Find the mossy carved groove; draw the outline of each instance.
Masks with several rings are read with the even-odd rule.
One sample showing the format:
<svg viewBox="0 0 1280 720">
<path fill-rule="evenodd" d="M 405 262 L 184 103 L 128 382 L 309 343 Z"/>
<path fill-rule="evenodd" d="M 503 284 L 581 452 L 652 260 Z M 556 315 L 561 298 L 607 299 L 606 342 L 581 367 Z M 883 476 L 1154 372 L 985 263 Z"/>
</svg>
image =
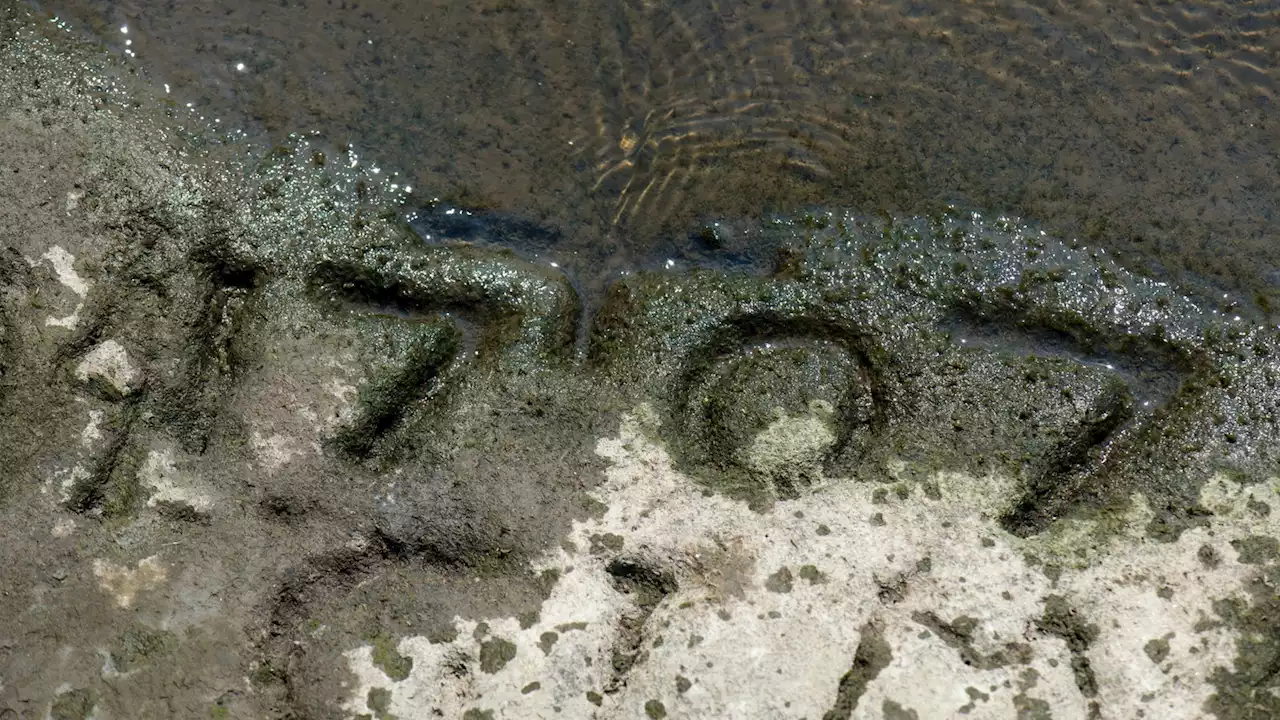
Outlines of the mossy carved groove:
<svg viewBox="0 0 1280 720">
<path fill-rule="evenodd" d="M 411 406 L 431 390 L 440 386 L 444 375 L 457 356 L 460 346 L 461 335 L 454 327 L 436 324 L 426 326 L 413 340 L 400 367 L 382 377 L 373 378 L 360 389 L 355 417 L 336 432 L 331 442 L 341 451 L 357 458 L 367 457 L 384 434 L 391 430 L 404 416 Z"/>
<path fill-rule="evenodd" d="M 779 348 L 794 349 L 797 354 L 814 355 L 816 344 L 828 344 L 844 357 L 819 362 L 817 369 L 831 372 L 842 359 L 845 363 L 843 387 L 834 388 L 835 441 L 825 453 L 824 464 L 833 475 L 858 460 L 887 420 L 885 390 L 877 380 L 877 369 L 870 358 L 878 354 L 866 337 L 847 324 L 820 318 L 766 313 L 734 317 L 708 336 L 705 342 L 688 350 L 671 390 L 668 412 L 671 418 L 668 439 L 698 476 L 697 467 L 710 466 L 721 472 L 740 474 L 747 471 L 735 458 L 743 439 L 735 443 L 712 430 L 733 411 L 705 399 L 716 394 L 715 379 L 711 380 L 713 387 L 706 387 L 707 380 L 724 364 L 740 360 L 753 349 L 771 352 Z M 774 390 L 780 397 L 788 380 L 783 368 Z M 733 482 L 750 497 L 752 480 Z M 774 487 L 783 497 L 795 495 L 796 488 Z"/>
<path fill-rule="evenodd" d="M 308 274 L 313 287 L 334 297 L 374 305 L 385 305 L 415 312 L 457 312 L 474 315 L 485 329 L 480 349 L 497 354 L 513 354 L 530 363 L 568 357 L 574 345 L 581 307 L 577 294 L 564 275 L 522 260 L 510 253 L 469 246 L 390 250 L 385 248 L 358 249 L 346 257 L 320 260 Z"/>
<path fill-rule="evenodd" d="M 760 242 L 782 248 L 772 276 L 701 270 L 681 274 L 645 271 L 616 282 L 606 291 L 591 326 L 583 371 L 601 373 L 625 394 L 650 395 L 662 401 L 668 420 L 663 431 L 686 466 L 724 472 L 735 449 L 709 440 L 696 426 L 716 423 L 710 404 L 692 411 L 691 401 L 716 369 L 764 346 L 812 343 L 840 347 L 859 371 L 848 395 L 870 398 L 870 412 L 860 403 L 837 403 L 835 444 L 824 463 L 828 474 L 855 472 L 870 446 L 903 449 L 901 433 L 919 408 L 937 402 L 925 379 L 957 372 L 938 370 L 936 355 L 958 368 L 971 362 L 947 340 L 957 328 L 1031 337 L 1033 347 L 990 348 L 996 356 L 1043 353 L 1085 363 L 1121 358 L 1151 375 L 1165 394 L 1189 377 L 1212 377 L 1224 356 L 1205 344 L 1203 325 L 1217 323 L 1195 305 L 1160 286 L 1133 278 L 1105 262 L 1036 236 L 1010 221 L 984 223 L 956 214 L 923 219 L 874 220 L 832 214 L 821 222 L 774 220 Z M 354 248 L 321 258 L 305 272 L 318 295 L 369 306 L 393 307 L 409 314 L 445 312 L 470 317 L 480 329 L 478 356 L 502 358 L 502 372 L 570 362 L 582 303 L 564 274 L 493 247 L 450 241 L 424 246 L 415 238 Z M 1150 424 L 1184 405 L 1180 388 L 1153 408 L 1119 385 L 1077 413 L 1074 428 L 1061 431 L 1062 444 L 1012 468 L 1026 478 L 1026 493 L 1005 520 L 1022 534 L 1042 531 L 1052 519 L 1126 491 L 1134 474 L 1124 465 L 1142 461 L 1130 447 L 1147 442 Z M 991 412 L 984 426 L 1017 435 Z M 500 237 L 522 232 L 523 223 L 505 223 Z M 485 229 L 486 223 L 464 223 L 468 237 Z M 1115 312 L 1117 297 L 1128 298 L 1129 314 Z M 396 413 L 369 413 L 383 424 Z"/>
</svg>

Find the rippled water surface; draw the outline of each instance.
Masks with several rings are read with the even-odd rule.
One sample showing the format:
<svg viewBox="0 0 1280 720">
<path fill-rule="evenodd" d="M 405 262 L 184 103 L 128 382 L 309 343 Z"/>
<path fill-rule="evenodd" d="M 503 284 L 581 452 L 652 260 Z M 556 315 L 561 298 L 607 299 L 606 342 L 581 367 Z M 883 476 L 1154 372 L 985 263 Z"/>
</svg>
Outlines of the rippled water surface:
<svg viewBox="0 0 1280 720">
<path fill-rule="evenodd" d="M 846 206 L 862 212 L 914 213 L 947 203 L 1030 218 L 1056 233 L 1107 249 L 1138 272 L 1240 297 L 1245 310 L 1280 311 L 1279 124 L 1275 115 L 1280 45 L 1280 2 L 872 2 L 792 0 L 678 2 L 309 0 L 197 2 L 46 0 L 40 10 L 130 56 L 181 107 L 267 143 L 296 132 L 317 131 L 333 149 L 349 143 L 361 158 L 412 188 L 411 207 L 437 199 L 539 224 L 544 252 L 599 271 L 692 252 L 700 223 L 814 205 Z"/>
</svg>

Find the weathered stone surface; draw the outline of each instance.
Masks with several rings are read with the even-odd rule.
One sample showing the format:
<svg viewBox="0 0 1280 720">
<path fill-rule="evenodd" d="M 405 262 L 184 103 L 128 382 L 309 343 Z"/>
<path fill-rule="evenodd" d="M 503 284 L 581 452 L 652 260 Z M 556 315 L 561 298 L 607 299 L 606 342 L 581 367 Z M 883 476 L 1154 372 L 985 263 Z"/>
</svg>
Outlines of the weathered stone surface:
<svg viewBox="0 0 1280 720">
<path fill-rule="evenodd" d="M 1047 237 L 1028 222 L 962 213 L 892 220 L 833 210 L 732 228 L 778 258 L 766 273 L 707 268 L 632 273 L 586 304 L 560 271 L 494 246 L 480 221 L 463 237 L 414 235 L 372 179 L 338 163 L 318 163 L 305 137 L 251 165 L 135 96 L 106 59 L 3 5 L 0 151 L 20 172 L 0 174 L 8 260 L 3 267 L 3 391 L 0 395 L 0 541 L 12 559 L 0 571 L 0 715 L 88 717 L 595 717 L 1263 717 L 1277 709 L 1278 442 L 1275 331 L 1124 270 L 1089 248 Z"/>
<path fill-rule="evenodd" d="M 514 618 L 486 618 L 490 630 L 512 637 L 518 653 L 499 673 L 458 673 L 482 660 L 483 646 L 470 637 L 475 621 L 461 620 L 456 639 L 445 644 L 407 635 L 398 647 L 415 660 L 415 672 L 394 683 L 373 666 L 365 646 L 346 654 L 360 682 L 349 707 L 357 712 L 367 688 L 388 689 L 393 713 L 404 716 L 457 715 L 471 707 L 495 711 L 495 717 L 530 717 L 561 707 L 569 716 L 589 716 L 595 707 L 587 693 L 602 692 L 604 717 L 636 717 L 655 699 L 674 715 L 693 717 L 878 717 L 887 704 L 912 709 L 921 717 L 1014 717 L 1018 708 L 1049 707 L 1054 717 L 1129 717 L 1193 717 L 1225 689 L 1214 683 L 1212 667 L 1231 667 L 1246 636 L 1223 617 L 1220 602 L 1254 595 L 1259 575 L 1232 546 L 1265 526 L 1272 537 L 1280 528 L 1247 510 L 1248 502 L 1280 502 L 1275 482 L 1250 487 L 1218 475 L 1200 490 L 1211 519 L 1171 543 L 1149 537 L 1147 528 L 1153 514 L 1145 496 L 1136 495 L 1105 529 L 1099 521 L 1072 522 L 1058 533 L 1024 539 L 1007 533 L 996 520 L 1015 494 L 1011 479 L 943 472 L 927 478 L 934 491 L 912 480 L 901 481 L 907 491 L 878 502 L 873 484 L 844 483 L 758 513 L 737 502 L 706 495 L 674 466 L 643 413 L 625 418 L 618 436 L 602 439 L 597 451 L 611 462 L 607 481 L 596 493 L 610 508 L 603 516 L 577 525 L 569 538 L 581 549 L 592 533 L 611 531 L 626 536 L 628 550 L 603 556 L 560 550 L 540 562 L 563 572 L 534 626 L 522 629 Z M 620 589 L 609 571 L 619 558 L 670 578 L 655 605 Z M 572 623 L 582 630 L 562 634 L 549 652 L 536 651 L 539 636 Z M 827 576 L 826 583 L 783 582 L 808 566 Z M 613 658 L 621 651 L 639 654 L 620 679 Z M 1205 546 L 1232 559 L 1213 568 L 1200 561 Z M 517 691 L 532 680 L 542 683 L 537 694 Z M 640 633 L 629 632 L 628 620 L 642 618 Z M 886 478 L 902 477 L 902 469 L 886 468 Z"/>
<path fill-rule="evenodd" d="M 123 396 L 132 391 L 138 378 L 138 371 L 131 363 L 124 347 L 115 340 L 106 340 L 88 352 L 75 370 L 75 377 L 93 389 L 110 396 Z"/>
</svg>

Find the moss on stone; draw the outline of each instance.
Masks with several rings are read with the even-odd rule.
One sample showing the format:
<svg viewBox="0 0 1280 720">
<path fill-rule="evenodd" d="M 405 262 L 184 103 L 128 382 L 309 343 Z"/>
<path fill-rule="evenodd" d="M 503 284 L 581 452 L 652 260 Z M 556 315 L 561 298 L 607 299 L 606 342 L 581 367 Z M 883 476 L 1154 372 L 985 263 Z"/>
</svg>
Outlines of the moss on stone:
<svg viewBox="0 0 1280 720">
<path fill-rule="evenodd" d="M 789 568 L 783 567 L 771 575 L 766 579 L 765 586 L 769 591 L 777 593 L 790 593 L 793 587 L 793 576 Z"/>
<path fill-rule="evenodd" d="M 1251 603 L 1241 598 L 1230 598 L 1216 602 L 1214 608 L 1221 620 L 1241 633 L 1236 644 L 1237 654 L 1231 668 L 1217 667 L 1210 674 L 1208 680 L 1217 690 L 1204 706 L 1220 720 L 1262 720 L 1280 716 L 1280 674 L 1276 670 L 1280 665 L 1280 598 L 1273 589 Z"/>
<path fill-rule="evenodd" d="M 95 708 L 95 702 L 93 694 L 87 689 L 73 689 L 56 696 L 51 706 L 50 714 L 51 720 L 89 720 Z"/>
<path fill-rule="evenodd" d="M 372 663 L 384 672 L 388 678 L 394 681 L 402 681 L 408 678 L 413 668 L 413 658 L 401 655 L 397 650 L 396 644 L 391 638 L 385 635 L 379 635 L 372 640 Z"/>
<path fill-rule="evenodd" d="M 176 637 L 170 632 L 139 625 L 127 630 L 118 637 L 115 644 L 109 652 L 117 671 L 126 672 L 152 663 L 174 649 L 177 643 Z"/>
<path fill-rule="evenodd" d="M 663 703 L 656 699 L 651 699 L 645 702 L 644 708 L 646 716 L 652 720 L 661 720 L 667 716 L 667 712 Z"/>
<path fill-rule="evenodd" d="M 1147 642 L 1144 646 L 1144 652 L 1152 662 L 1158 664 L 1168 657 L 1170 652 L 1170 646 L 1168 640 L 1163 638 L 1155 638 Z"/>
<path fill-rule="evenodd" d="M 517 651 L 517 645 L 503 638 L 494 637 L 481 643 L 479 656 L 481 671 L 490 674 L 498 672 L 510 661 L 515 658 Z"/>
</svg>

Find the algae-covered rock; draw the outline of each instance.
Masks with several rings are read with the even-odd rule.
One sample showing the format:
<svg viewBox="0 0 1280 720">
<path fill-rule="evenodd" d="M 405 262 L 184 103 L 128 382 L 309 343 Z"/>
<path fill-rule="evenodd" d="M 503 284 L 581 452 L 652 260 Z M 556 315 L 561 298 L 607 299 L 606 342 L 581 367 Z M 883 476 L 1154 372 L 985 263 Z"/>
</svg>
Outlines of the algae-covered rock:
<svg viewBox="0 0 1280 720">
<path fill-rule="evenodd" d="M 1081 245 L 1047 236 L 1032 222 L 947 209 L 929 217 L 871 215 L 855 207 L 725 223 L 772 264 L 629 267 L 597 297 L 554 264 L 519 256 L 511 247 L 550 247 L 553 230 L 491 213 L 453 224 L 441 203 L 416 223 L 445 237 L 419 235 L 377 180 L 349 163 L 317 162 L 320 140 L 297 136 L 259 158 L 181 122 L 108 58 L 12 3 L 0 5 L 0 151 L 16 171 L 0 173 L 8 218 L 0 274 L 0 535 L 9 560 L 0 570 L 0 713 L 58 717 L 707 717 L 951 717 L 963 712 L 999 717 L 1161 716 L 1205 711 L 1227 720 L 1267 711 L 1275 696 L 1278 412 L 1276 331 L 1132 272 Z"/>
</svg>

